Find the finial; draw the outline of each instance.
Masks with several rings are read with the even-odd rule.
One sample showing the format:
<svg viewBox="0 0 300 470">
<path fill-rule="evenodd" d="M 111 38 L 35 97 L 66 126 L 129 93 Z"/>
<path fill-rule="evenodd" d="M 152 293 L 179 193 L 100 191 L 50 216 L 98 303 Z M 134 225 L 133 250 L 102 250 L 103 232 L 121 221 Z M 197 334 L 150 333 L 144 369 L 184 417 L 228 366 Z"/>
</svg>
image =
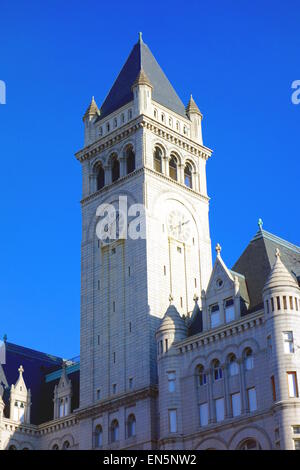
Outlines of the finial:
<svg viewBox="0 0 300 470">
<path fill-rule="evenodd" d="M 170 293 L 169 296 L 169 301 L 170 305 L 171 305 L 174 299 L 172 293 Z"/>
<path fill-rule="evenodd" d="M 262 230 L 263 224 L 263 220 L 260 218 L 259 217 L 258 223 L 259 229 Z"/>
<path fill-rule="evenodd" d="M 6 344 L 7 340 L 7 334 L 4 334 L 3 339 L 3 340 Z"/>
<path fill-rule="evenodd" d="M 21 364 L 18 370 L 19 374 L 22 375 L 24 371 L 24 369 L 22 365 Z"/>
<path fill-rule="evenodd" d="M 199 299 L 198 295 L 195 293 L 193 297 L 194 302 L 197 303 Z"/>
<path fill-rule="evenodd" d="M 277 248 L 276 247 L 275 254 L 277 258 L 280 258 L 281 254 L 279 249 Z"/>
<path fill-rule="evenodd" d="M 218 256 L 220 256 L 221 250 L 222 249 L 219 243 L 218 242 L 215 248 L 217 255 Z"/>
<path fill-rule="evenodd" d="M 139 42 L 143 42 L 142 36 L 142 32 L 139 32 Z"/>
</svg>

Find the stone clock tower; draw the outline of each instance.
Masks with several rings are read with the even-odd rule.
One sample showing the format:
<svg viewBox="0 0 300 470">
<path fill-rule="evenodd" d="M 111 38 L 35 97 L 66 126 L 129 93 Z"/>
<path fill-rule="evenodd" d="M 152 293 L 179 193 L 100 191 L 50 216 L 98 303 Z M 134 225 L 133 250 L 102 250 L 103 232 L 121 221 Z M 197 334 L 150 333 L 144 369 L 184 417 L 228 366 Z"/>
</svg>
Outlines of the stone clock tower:
<svg viewBox="0 0 300 470">
<path fill-rule="evenodd" d="M 208 214 L 209 200 L 206 187 L 206 162 L 212 153 L 202 142 L 202 116 L 192 97 L 186 109 L 140 35 L 139 41 L 135 45 L 100 109 L 93 98 L 84 116 L 85 147 L 75 155 L 81 163 L 83 179 L 82 212 L 81 344 L 80 408 L 83 414 L 80 424 L 87 441 L 82 443 L 83 448 L 91 447 L 91 430 L 98 424 L 110 430 L 108 436 L 104 434 L 105 447 L 113 447 L 119 442 L 134 439 L 124 425 L 130 415 L 135 417 L 137 430 L 135 448 L 155 448 L 157 435 L 157 358 L 155 332 L 169 304 L 170 294 L 179 313 L 186 316 L 193 310 L 195 293 L 200 298 L 201 290 L 206 288 L 211 271 L 211 249 Z M 120 198 L 127 203 L 127 218 L 117 217 L 107 224 L 107 233 L 115 223 L 117 237 L 110 236 L 105 241 L 98 238 L 96 230 L 106 205 L 119 211 Z M 138 238 L 130 236 L 130 225 L 141 215 L 134 208 L 137 203 L 144 207 L 144 233 Z M 128 237 L 118 238 L 120 220 L 128 233 Z"/>
</svg>

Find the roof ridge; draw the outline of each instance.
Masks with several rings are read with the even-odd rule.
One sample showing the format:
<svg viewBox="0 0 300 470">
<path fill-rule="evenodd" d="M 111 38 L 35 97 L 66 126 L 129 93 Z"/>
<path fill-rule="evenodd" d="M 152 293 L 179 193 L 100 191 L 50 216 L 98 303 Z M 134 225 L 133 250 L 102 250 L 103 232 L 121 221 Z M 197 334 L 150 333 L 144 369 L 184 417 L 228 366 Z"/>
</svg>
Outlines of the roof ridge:
<svg viewBox="0 0 300 470">
<path fill-rule="evenodd" d="M 274 242 L 282 245 L 297 252 L 298 253 L 300 253 L 300 247 L 286 240 L 263 229 L 260 229 L 251 240 L 250 243 L 260 238 L 265 238 Z"/>
</svg>

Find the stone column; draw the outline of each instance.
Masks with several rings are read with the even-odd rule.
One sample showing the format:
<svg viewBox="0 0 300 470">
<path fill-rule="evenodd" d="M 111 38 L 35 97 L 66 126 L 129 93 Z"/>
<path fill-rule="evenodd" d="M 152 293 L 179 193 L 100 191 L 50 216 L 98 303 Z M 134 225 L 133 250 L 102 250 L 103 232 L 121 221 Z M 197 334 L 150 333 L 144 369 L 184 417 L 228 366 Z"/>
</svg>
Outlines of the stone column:
<svg viewBox="0 0 300 470">
<path fill-rule="evenodd" d="M 127 173 L 127 161 L 125 156 L 121 156 L 119 159 L 120 163 L 120 178 L 126 175 Z"/>
<path fill-rule="evenodd" d="M 229 378 L 228 369 L 226 364 L 224 364 L 220 367 L 222 367 L 223 378 L 224 384 L 224 399 L 225 409 L 224 416 L 225 414 L 225 419 L 228 418 L 232 417 L 232 413 L 230 400 L 229 385 Z"/>
<path fill-rule="evenodd" d="M 112 176 L 111 165 L 106 165 L 104 166 L 105 178 L 105 185 L 107 185 L 111 184 L 112 180 Z"/>
<path fill-rule="evenodd" d="M 209 412 L 209 423 L 213 423 L 216 421 L 215 414 L 215 410 L 213 396 L 213 372 L 212 368 L 210 368 L 205 371 L 205 372 L 208 379 L 208 384 Z"/>
</svg>

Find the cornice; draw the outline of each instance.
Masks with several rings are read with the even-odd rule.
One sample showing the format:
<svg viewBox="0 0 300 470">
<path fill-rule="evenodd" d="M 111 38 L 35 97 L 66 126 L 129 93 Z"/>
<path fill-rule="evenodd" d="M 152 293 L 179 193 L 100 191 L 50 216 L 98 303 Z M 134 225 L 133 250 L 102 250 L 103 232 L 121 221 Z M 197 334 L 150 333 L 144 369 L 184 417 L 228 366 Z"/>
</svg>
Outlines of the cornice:
<svg viewBox="0 0 300 470">
<path fill-rule="evenodd" d="M 98 197 L 100 194 L 104 194 L 108 191 L 122 183 L 127 180 L 141 173 L 150 174 L 155 177 L 159 179 L 163 179 L 172 185 L 177 186 L 186 191 L 195 195 L 199 198 L 206 202 L 210 202 L 210 198 L 198 192 L 193 189 L 188 187 L 181 183 L 161 173 L 157 172 L 151 168 L 147 166 L 142 166 L 144 167 L 139 168 L 132 172 L 127 175 L 123 176 L 116 181 L 105 186 L 99 190 L 87 196 L 80 201 L 82 206 Z"/>
<path fill-rule="evenodd" d="M 75 157 L 81 162 L 91 158 L 111 147 L 117 143 L 127 138 L 139 128 L 145 128 L 150 130 L 155 134 L 176 145 L 180 149 L 186 150 L 188 152 L 206 160 L 211 156 L 212 150 L 193 141 L 187 137 L 182 135 L 174 130 L 169 128 L 163 124 L 156 121 L 144 115 L 140 115 L 139 117 L 132 121 L 115 130 L 110 134 L 99 139 L 95 142 L 75 153 Z"/>
<path fill-rule="evenodd" d="M 76 416 L 79 420 L 84 419 L 95 416 L 108 411 L 112 411 L 122 406 L 128 406 L 132 405 L 138 401 L 149 398 L 157 398 L 158 394 L 158 386 L 151 386 L 134 392 L 122 394 L 114 397 L 100 401 L 93 405 L 86 408 L 76 410 Z"/>
<path fill-rule="evenodd" d="M 251 328 L 257 327 L 263 324 L 264 320 L 264 310 L 259 311 L 248 315 L 239 320 L 236 321 L 218 328 L 203 332 L 188 338 L 173 345 L 175 349 L 176 348 L 181 355 L 185 353 L 193 350 L 221 340 L 225 338 L 239 334 Z"/>
</svg>

